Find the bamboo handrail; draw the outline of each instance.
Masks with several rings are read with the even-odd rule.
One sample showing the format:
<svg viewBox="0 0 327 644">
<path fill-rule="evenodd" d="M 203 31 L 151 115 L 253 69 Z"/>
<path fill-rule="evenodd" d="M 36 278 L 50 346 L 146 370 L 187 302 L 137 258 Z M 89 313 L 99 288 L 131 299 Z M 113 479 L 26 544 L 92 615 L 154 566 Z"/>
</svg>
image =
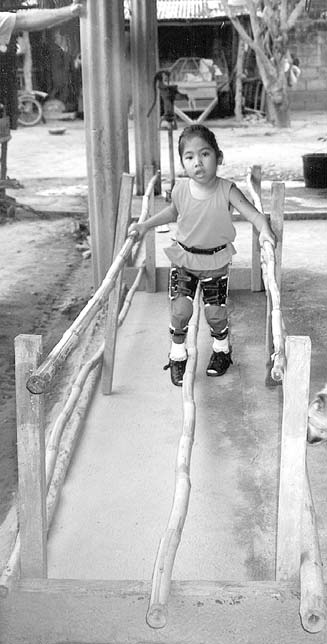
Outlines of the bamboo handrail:
<svg viewBox="0 0 327 644">
<path fill-rule="evenodd" d="M 46 453 L 46 473 L 47 489 L 49 489 L 55 465 L 62 433 L 66 424 L 73 412 L 87 378 L 92 370 L 97 366 L 103 357 L 104 347 L 103 341 L 98 349 L 82 368 L 72 386 L 71 392 L 66 402 L 62 411 L 59 415 L 50 432 L 47 440 Z M 133 297 L 138 287 L 145 269 L 145 264 L 143 263 L 139 270 L 133 283 L 126 296 L 118 321 L 118 326 L 122 325 L 126 317 L 131 305 Z"/>
<path fill-rule="evenodd" d="M 276 264 L 274 248 L 267 240 L 261 248 L 261 254 L 260 256 L 263 281 L 265 286 L 267 297 L 271 296 L 272 309 L 271 314 L 272 336 L 273 340 L 274 352 L 271 357 L 273 364 L 271 371 L 271 376 L 274 381 L 279 382 L 282 380 L 285 367 L 285 329 L 280 306 L 280 294 L 277 283 L 276 276 Z M 260 212 L 264 213 L 261 197 L 255 189 L 251 180 L 251 172 L 249 171 L 247 175 L 247 183 L 254 205 Z"/>
<path fill-rule="evenodd" d="M 190 479 L 190 465 L 192 449 L 194 440 L 195 418 L 195 404 L 193 391 L 197 359 L 197 347 L 196 342 L 199 323 L 199 288 L 194 303 L 194 312 L 188 329 L 188 358 L 183 381 L 182 394 L 184 415 L 182 432 L 178 447 L 175 471 L 175 488 L 172 508 L 165 533 L 161 539 L 155 563 L 152 582 L 152 590 L 146 620 L 149 626 L 156 629 L 166 626 L 168 612 L 167 605 L 169 597 L 173 565 L 187 513 L 191 486 Z"/>
<path fill-rule="evenodd" d="M 27 387 L 30 392 L 34 394 L 40 394 L 48 391 L 56 375 L 62 366 L 66 359 L 78 342 L 80 337 L 86 329 L 95 316 L 103 306 L 109 294 L 114 287 L 115 282 L 119 273 L 131 252 L 133 246 L 137 239 L 137 233 L 133 231 L 128 237 L 109 269 L 102 283 L 94 295 L 71 325 L 63 335 L 61 339 L 53 349 L 35 372 L 27 381 Z M 142 210 L 139 221 L 141 223 L 145 220 L 148 214 L 149 202 L 149 196 L 154 188 L 158 173 L 156 173 L 152 178 L 147 187 L 143 200 Z"/>
<path fill-rule="evenodd" d="M 118 326 L 122 325 L 130 308 L 134 295 L 138 288 L 142 279 L 143 275 L 145 271 L 145 260 L 144 260 L 137 273 L 134 281 L 131 287 L 127 293 L 122 308 L 118 317 Z"/>
<path fill-rule="evenodd" d="M 304 492 L 302 518 L 302 540 L 301 549 L 300 582 L 301 591 L 300 604 L 300 613 L 302 625 L 305 630 L 311 633 L 316 633 L 322 631 L 326 623 L 326 610 L 325 589 L 323 575 L 323 566 L 321 556 L 317 529 L 315 512 L 307 469 L 304 484 Z"/>
<path fill-rule="evenodd" d="M 102 359 L 104 348 L 104 341 L 96 352 L 85 364 L 80 371 L 72 386 L 70 394 L 65 404 L 63 409 L 57 418 L 49 434 L 46 449 L 46 478 L 47 490 L 49 489 L 56 462 L 61 437 L 66 424 L 73 412 L 87 378 L 92 370 L 93 370 Z"/>
<path fill-rule="evenodd" d="M 274 352 L 272 356 L 273 364 L 271 371 L 272 379 L 278 382 L 282 380 L 285 368 L 285 329 L 280 306 L 280 295 L 275 276 L 275 255 L 273 246 L 266 240 L 263 244 L 261 252 L 261 260 L 263 279 L 265 286 L 266 292 L 270 294 L 272 305 L 271 317 Z"/>
</svg>

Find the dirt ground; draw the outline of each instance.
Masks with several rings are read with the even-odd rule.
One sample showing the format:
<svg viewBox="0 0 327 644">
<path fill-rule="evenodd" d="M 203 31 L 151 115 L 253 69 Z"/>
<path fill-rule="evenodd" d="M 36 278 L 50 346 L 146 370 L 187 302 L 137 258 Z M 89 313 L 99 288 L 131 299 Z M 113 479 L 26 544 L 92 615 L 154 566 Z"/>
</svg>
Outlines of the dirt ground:
<svg viewBox="0 0 327 644">
<path fill-rule="evenodd" d="M 91 296 L 92 283 L 89 259 L 84 259 L 81 251 L 77 247 L 79 240 L 79 220 L 71 217 L 54 219 L 50 217 L 44 219 L 20 209 L 17 218 L 0 226 L 1 245 L 0 292 L 1 305 L 0 312 L 0 365 L 1 379 L 0 402 L 0 487 L 1 491 L 0 512 L 0 523 L 2 522 L 11 504 L 16 491 L 17 474 L 16 461 L 15 413 L 14 342 L 14 338 L 21 333 L 34 334 L 42 334 L 45 352 L 49 351 Z"/>
</svg>

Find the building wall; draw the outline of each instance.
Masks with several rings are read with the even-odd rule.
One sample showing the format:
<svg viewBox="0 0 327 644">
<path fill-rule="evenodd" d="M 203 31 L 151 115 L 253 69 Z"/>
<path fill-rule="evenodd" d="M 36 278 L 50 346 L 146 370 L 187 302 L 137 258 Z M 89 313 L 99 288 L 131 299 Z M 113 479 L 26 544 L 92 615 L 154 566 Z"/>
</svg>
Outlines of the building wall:
<svg viewBox="0 0 327 644">
<path fill-rule="evenodd" d="M 300 61 L 301 75 L 295 88 L 290 90 L 290 101 L 292 110 L 327 110 L 327 19 L 320 19 L 313 21 L 304 20 L 298 23 L 296 30 L 290 37 L 290 51 L 296 54 Z"/>
</svg>

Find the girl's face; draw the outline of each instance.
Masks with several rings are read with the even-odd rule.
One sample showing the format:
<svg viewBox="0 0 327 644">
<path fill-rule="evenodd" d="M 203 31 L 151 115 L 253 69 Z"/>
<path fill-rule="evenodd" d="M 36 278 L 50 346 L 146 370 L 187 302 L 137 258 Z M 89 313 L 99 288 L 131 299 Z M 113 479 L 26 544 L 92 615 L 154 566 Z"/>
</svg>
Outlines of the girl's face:
<svg viewBox="0 0 327 644">
<path fill-rule="evenodd" d="M 184 145 L 184 149 L 182 155 L 182 164 L 188 176 L 198 183 L 206 185 L 216 177 L 217 165 L 217 160 L 215 151 L 201 136 L 195 136 L 194 137 L 186 140 Z"/>
</svg>

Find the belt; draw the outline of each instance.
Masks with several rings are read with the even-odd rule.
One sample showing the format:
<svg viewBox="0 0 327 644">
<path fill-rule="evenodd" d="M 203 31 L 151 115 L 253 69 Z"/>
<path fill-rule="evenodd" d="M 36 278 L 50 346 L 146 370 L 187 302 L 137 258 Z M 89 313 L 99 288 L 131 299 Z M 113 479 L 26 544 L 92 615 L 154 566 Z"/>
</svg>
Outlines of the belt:
<svg viewBox="0 0 327 644">
<path fill-rule="evenodd" d="M 177 243 L 185 250 L 188 252 L 195 254 L 211 255 L 217 252 L 226 248 L 227 244 L 225 244 L 218 246 L 214 248 L 208 248 L 202 249 L 194 247 L 188 247 L 183 244 L 179 241 Z"/>
</svg>

